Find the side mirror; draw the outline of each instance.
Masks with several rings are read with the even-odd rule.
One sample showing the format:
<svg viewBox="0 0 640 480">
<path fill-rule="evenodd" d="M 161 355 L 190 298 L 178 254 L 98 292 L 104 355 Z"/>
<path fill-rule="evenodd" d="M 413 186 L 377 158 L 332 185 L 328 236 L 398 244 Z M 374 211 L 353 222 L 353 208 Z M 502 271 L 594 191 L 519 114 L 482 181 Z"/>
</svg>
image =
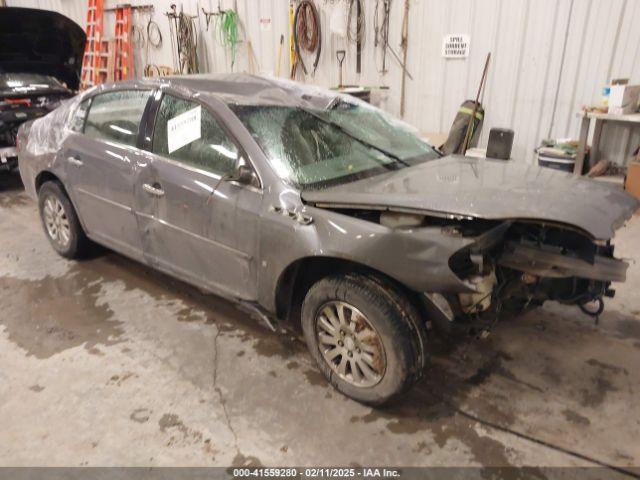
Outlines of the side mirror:
<svg viewBox="0 0 640 480">
<path fill-rule="evenodd" d="M 241 184 L 246 185 L 256 185 L 257 178 L 252 168 L 246 165 L 239 165 L 233 175 L 231 179 L 232 181 L 236 181 Z"/>
</svg>

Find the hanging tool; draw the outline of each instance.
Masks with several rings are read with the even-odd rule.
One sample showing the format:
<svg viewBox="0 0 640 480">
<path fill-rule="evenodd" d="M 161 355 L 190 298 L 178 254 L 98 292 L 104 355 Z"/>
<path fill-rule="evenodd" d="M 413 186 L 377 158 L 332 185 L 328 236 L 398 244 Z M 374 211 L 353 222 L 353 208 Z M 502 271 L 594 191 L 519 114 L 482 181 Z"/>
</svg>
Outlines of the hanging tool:
<svg viewBox="0 0 640 480">
<path fill-rule="evenodd" d="M 212 18 L 214 19 L 214 31 L 219 43 L 223 48 L 228 49 L 231 57 L 231 70 L 233 71 L 235 65 L 237 50 L 237 46 L 240 42 L 238 37 L 239 25 L 239 20 L 238 15 L 235 9 L 228 9 L 224 10 L 220 8 L 220 4 L 218 4 L 218 10 L 213 12 L 206 11 L 202 7 L 202 11 L 205 16 L 206 22 L 206 29 L 209 30 L 209 26 Z"/>
<path fill-rule="evenodd" d="M 151 18 L 150 18 L 148 22 L 146 27 L 147 37 L 147 45 L 150 45 L 157 49 L 162 46 L 163 37 L 158 24 Z"/>
<path fill-rule="evenodd" d="M 322 43 L 320 18 L 316 7 L 312 0 L 301 0 L 296 7 L 293 22 L 293 37 L 295 49 L 299 62 L 305 74 L 309 74 L 301 54 L 302 50 L 313 53 L 315 51 L 315 57 L 312 75 L 316 75 L 315 74 L 320 58 Z"/>
<path fill-rule="evenodd" d="M 403 75 L 406 75 L 409 79 L 413 80 L 413 77 L 406 67 L 406 62 L 401 59 L 397 52 L 393 49 L 389 43 L 389 24 L 391 4 L 391 0 L 383 0 L 383 16 L 381 25 L 379 22 L 379 5 L 377 2 L 374 17 L 375 39 L 375 46 L 380 45 L 382 52 L 382 69 L 380 73 L 386 74 L 388 70 L 387 67 L 386 56 L 387 50 L 389 51 L 401 67 L 403 71 Z M 408 9 L 407 5 L 404 7 Z"/>
<path fill-rule="evenodd" d="M 282 57 L 284 41 L 284 36 L 285 35 L 281 34 L 280 39 L 280 41 L 278 49 L 278 57 L 276 68 L 276 77 L 280 76 L 281 69 Z"/>
<path fill-rule="evenodd" d="M 178 22 L 178 15 L 176 9 L 176 5 L 172 4 L 170 7 L 170 11 L 165 13 L 169 21 L 170 33 L 174 71 L 179 73 L 180 69 L 180 56 L 181 58 L 180 46 L 177 40 Z"/>
<path fill-rule="evenodd" d="M 290 79 L 294 80 L 297 72 L 298 60 L 295 47 L 294 34 L 294 29 L 295 9 L 294 0 L 290 0 L 289 5 L 289 41 Z"/>
<path fill-rule="evenodd" d="M 338 61 L 339 65 L 339 83 L 338 88 L 342 88 L 343 86 L 343 63 L 346 55 L 346 51 L 344 50 L 337 50 L 336 53 L 336 57 Z"/>
<path fill-rule="evenodd" d="M 413 76 L 410 73 L 406 67 L 406 66 L 395 50 L 389 45 L 387 47 L 388 49 L 401 67 L 403 71 L 403 74 L 406 74 L 409 79 L 413 80 Z"/>
<path fill-rule="evenodd" d="M 356 71 L 359 75 L 361 72 L 361 60 L 362 46 L 364 34 L 364 27 L 365 23 L 364 14 L 362 7 L 361 1 L 357 0 L 357 16 L 356 14 L 357 22 L 357 31 L 356 46 L 357 56 L 356 67 Z"/>
<path fill-rule="evenodd" d="M 231 58 L 231 70 L 233 71 L 236 59 L 237 46 L 238 42 L 238 16 L 235 10 L 227 9 L 229 10 L 223 10 L 217 18 L 216 27 L 220 45 L 230 50 Z"/>
<path fill-rule="evenodd" d="M 158 68 L 158 66 L 150 62 L 150 47 L 157 49 L 161 48 L 163 39 L 159 26 L 152 18 L 153 13 L 152 13 L 146 25 L 146 38 L 145 57 L 143 73 L 144 76 L 149 76 L 148 73 Z"/>
<path fill-rule="evenodd" d="M 404 13 L 402 26 L 401 45 L 403 52 L 403 61 L 401 62 L 403 66 L 403 71 L 401 87 L 400 111 L 401 117 L 404 117 L 405 109 L 405 104 L 406 82 L 407 72 L 406 67 L 407 63 L 408 43 L 408 31 L 409 9 L 409 0 L 405 0 Z"/>
<path fill-rule="evenodd" d="M 362 4 L 362 0 L 350 0 L 349 4 L 347 22 L 347 37 L 349 41 L 356 44 L 356 72 L 361 74 L 361 56 L 364 37 L 365 21 L 365 16 Z M 355 33 L 352 32 L 351 27 L 354 5 L 356 10 L 355 18 L 356 26 Z"/>
<path fill-rule="evenodd" d="M 387 50 L 389 43 L 388 41 L 389 37 L 389 24 L 391 4 L 391 0 L 376 0 L 376 3 L 374 15 L 374 48 L 381 47 L 382 64 L 382 68 L 380 72 L 384 75 L 388 72 L 386 61 Z M 382 18 L 381 23 L 379 17 L 380 1 L 382 1 Z"/>
<path fill-rule="evenodd" d="M 256 74 L 259 70 L 257 59 L 250 40 L 247 40 L 247 47 L 248 65 L 248 69 L 250 74 Z"/>
<path fill-rule="evenodd" d="M 172 36 L 172 52 L 174 59 L 174 70 L 181 73 L 198 73 L 197 44 L 196 29 L 194 19 L 198 17 L 185 14 L 182 9 L 178 14 L 176 4 L 171 4 L 170 11 L 165 13 L 169 20 L 171 34 Z"/>
<path fill-rule="evenodd" d="M 197 34 L 194 20 L 197 16 L 190 16 L 181 11 L 178 18 L 178 42 L 180 43 L 183 53 L 183 57 L 180 64 L 180 71 L 183 73 L 198 73 L 199 71 L 197 55 Z"/>
<path fill-rule="evenodd" d="M 463 155 L 465 154 L 468 148 L 470 142 L 473 137 L 474 127 L 476 116 L 478 110 L 480 97 L 485 83 L 486 77 L 491 56 L 491 53 L 489 52 L 486 59 L 482 75 L 480 84 L 478 89 L 471 116 L 470 116 L 465 135 L 464 140 L 461 145 L 459 153 Z"/>
</svg>

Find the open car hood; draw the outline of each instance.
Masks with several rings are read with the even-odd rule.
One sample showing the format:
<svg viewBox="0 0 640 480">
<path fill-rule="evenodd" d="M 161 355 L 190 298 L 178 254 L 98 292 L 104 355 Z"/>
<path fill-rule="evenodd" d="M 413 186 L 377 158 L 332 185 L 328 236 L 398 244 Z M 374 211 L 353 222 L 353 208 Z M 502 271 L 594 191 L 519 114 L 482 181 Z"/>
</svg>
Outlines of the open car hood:
<svg viewBox="0 0 640 480">
<path fill-rule="evenodd" d="M 574 226 L 586 232 L 597 240 L 610 239 L 640 205 L 639 201 L 630 195 L 608 184 L 578 177 L 571 174 L 522 162 L 470 158 L 456 155 L 444 157 L 415 166 L 328 188 L 302 191 L 302 198 L 308 203 L 338 208 L 376 208 L 423 212 L 436 215 L 474 217 L 488 219 L 520 219 L 546 221 Z"/>
<path fill-rule="evenodd" d="M 37 73 L 52 76 L 65 83 L 72 90 L 78 89 L 86 36 L 82 28 L 72 20 L 56 12 L 44 10 L 25 8 L 5 7 L 0 9 L 0 72 L 23 73 Z"/>
</svg>

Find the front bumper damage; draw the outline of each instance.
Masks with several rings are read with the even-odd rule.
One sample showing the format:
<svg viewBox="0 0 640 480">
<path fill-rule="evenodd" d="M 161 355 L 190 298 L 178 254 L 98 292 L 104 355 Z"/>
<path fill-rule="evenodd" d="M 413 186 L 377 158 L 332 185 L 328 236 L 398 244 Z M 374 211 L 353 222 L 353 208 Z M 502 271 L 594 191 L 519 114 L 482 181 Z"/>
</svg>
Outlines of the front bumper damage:
<svg viewBox="0 0 640 480">
<path fill-rule="evenodd" d="M 606 257 L 602 255 L 595 255 L 592 262 L 579 258 L 563 254 L 561 247 L 540 247 L 514 242 L 508 242 L 505 246 L 504 251 L 498 260 L 499 265 L 539 277 L 556 278 L 565 278 L 574 277 L 605 282 L 622 282 L 626 280 L 627 263 L 621 260 Z"/>
<path fill-rule="evenodd" d="M 533 222 L 505 221 L 476 236 L 474 242 L 466 248 L 455 253 L 449 260 L 450 267 L 458 277 L 473 289 L 474 293 L 456 293 L 428 294 L 427 298 L 436 308 L 435 324 L 450 333 L 456 330 L 471 331 L 488 331 L 503 314 L 518 314 L 540 305 L 549 300 L 580 307 L 586 314 L 597 317 L 604 307 L 603 297 L 612 297 L 616 292 L 610 288 L 611 282 L 625 282 L 628 264 L 622 260 L 614 258 L 613 247 L 609 241 L 595 241 L 585 234 L 571 227 Z"/>
</svg>

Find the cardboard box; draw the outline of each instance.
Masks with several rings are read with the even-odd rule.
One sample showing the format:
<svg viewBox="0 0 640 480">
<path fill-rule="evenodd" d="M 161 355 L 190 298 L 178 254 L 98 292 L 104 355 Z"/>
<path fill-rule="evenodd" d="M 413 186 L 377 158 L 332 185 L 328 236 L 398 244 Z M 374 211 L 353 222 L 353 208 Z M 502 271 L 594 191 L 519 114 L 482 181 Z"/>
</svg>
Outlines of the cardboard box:
<svg viewBox="0 0 640 480">
<path fill-rule="evenodd" d="M 635 113 L 638 107 L 638 101 L 640 97 L 640 85 L 612 85 L 610 88 L 610 92 L 608 100 L 608 114 L 618 114 L 616 115 Z"/>
<path fill-rule="evenodd" d="M 625 184 L 625 190 L 636 197 L 640 199 L 640 161 L 633 161 L 628 164 L 628 168 L 627 173 Z"/>
</svg>

